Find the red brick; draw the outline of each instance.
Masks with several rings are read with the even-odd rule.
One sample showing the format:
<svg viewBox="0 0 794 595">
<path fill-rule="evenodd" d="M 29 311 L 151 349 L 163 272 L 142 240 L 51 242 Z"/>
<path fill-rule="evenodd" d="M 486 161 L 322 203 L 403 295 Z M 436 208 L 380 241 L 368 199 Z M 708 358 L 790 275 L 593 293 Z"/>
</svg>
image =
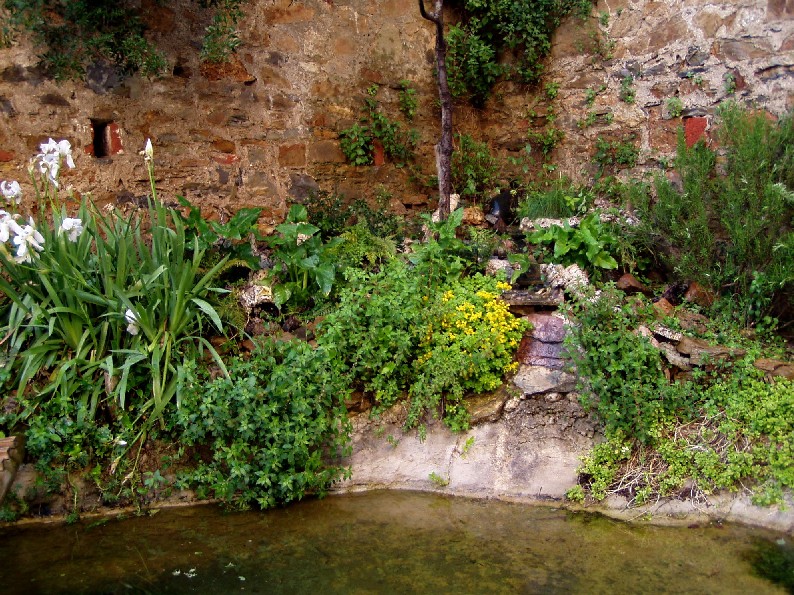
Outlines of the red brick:
<svg viewBox="0 0 794 595">
<path fill-rule="evenodd" d="M 383 145 L 378 139 L 373 141 L 373 162 L 375 166 L 381 166 L 385 164 L 385 151 Z"/>
<path fill-rule="evenodd" d="M 112 121 L 106 128 L 108 150 L 110 155 L 115 155 L 123 152 L 123 146 L 121 138 L 120 129 L 119 125 Z"/>
<path fill-rule="evenodd" d="M 702 138 L 706 139 L 706 132 L 708 124 L 708 119 L 705 117 L 692 117 L 684 120 L 685 138 L 687 147 L 692 147 L 696 142 Z"/>
<path fill-rule="evenodd" d="M 238 161 L 239 161 L 239 157 L 235 154 L 225 153 L 227 154 L 221 154 L 212 156 L 212 159 L 216 162 L 222 165 L 230 165 Z"/>
</svg>

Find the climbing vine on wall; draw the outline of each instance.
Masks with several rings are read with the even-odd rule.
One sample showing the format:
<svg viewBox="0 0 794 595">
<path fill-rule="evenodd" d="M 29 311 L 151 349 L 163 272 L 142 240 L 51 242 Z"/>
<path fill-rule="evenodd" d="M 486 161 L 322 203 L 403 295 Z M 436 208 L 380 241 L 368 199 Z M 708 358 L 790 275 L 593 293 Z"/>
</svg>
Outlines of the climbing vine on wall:
<svg viewBox="0 0 794 595">
<path fill-rule="evenodd" d="M 487 99 L 495 82 L 503 75 L 528 83 L 537 82 L 543 70 L 542 59 L 551 50 L 551 36 L 565 16 L 573 13 L 582 16 L 590 15 L 593 0 L 462 0 L 458 3 L 462 13 L 462 20 L 450 28 L 448 35 L 449 48 L 447 61 L 451 91 L 455 97 L 467 97 L 474 105 L 481 106 Z M 499 61 L 505 53 L 511 53 L 516 60 Z"/>
</svg>

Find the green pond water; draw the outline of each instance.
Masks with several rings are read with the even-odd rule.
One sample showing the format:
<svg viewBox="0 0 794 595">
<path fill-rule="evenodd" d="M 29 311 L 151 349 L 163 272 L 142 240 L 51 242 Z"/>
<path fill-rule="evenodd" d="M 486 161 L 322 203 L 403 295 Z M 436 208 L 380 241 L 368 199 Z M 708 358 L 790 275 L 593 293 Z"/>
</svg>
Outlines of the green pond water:
<svg viewBox="0 0 794 595">
<path fill-rule="evenodd" d="M 378 492 L 310 500 L 269 512 L 226 512 L 214 506 L 167 509 L 151 516 L 71 525 L 32 525 L 0 528 L 0 594 L 23 593 L 345 593 L 473 593 L 730 593 L 745 594 L 786 593 L 785 579 L 794 571 L 791 537 L 732 525 L 693 528 L 672 528 L 630 525 L 590 514 L 572 513 L 550 508 L 401 492 Z"/>
</svg>

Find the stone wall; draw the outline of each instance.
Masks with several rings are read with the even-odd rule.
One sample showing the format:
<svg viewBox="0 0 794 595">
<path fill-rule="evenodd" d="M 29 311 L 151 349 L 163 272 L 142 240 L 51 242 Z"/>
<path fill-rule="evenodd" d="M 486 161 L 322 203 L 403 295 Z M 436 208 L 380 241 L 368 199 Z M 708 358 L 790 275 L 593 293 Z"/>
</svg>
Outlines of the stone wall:
<svg viewBox="0 0 794 595">
<path fill-rule="evenodd" d="M 36 51 L 24 37 L 0 52 L 0 179 L 25 179 L 28 160 L 47 137 L 69 139 L 78 155 L 76 171 L 64 172 L 64 182 L 78 193 L 91 192 L 98 201 L 115 201 L 147 193 L 146 171 L 138 152 L 150 136 L 154 144 L 159 186 L 166 197 L 180 193 L 218 217 L 250 205 L 265 208 L 261 224 L 265 232 L 283 219 L 290 203 L 317 189 L 370 198 L 382 187 L 393 196 L 391 207 L 398 211 L 426 209 L 432 202 L 433 189 L 414 184 L 406 170 L 391 163 L 366 167 L 348 166 L 339 147 L 338 132 L 358 120 L 366 88 L 377 84 L 379 99 L 392 118 L 400 119 L 396 87 L 405 78 L 419 91 L 419 115 L 412 125 L 420 131 L 418 164 L 422 174 L 434 174 L 432 148 L 438 133 L 438 112 L 432 62 L 434 28 L 420 17 L 415 3 L 402 0 L 250 0 L 242 24 L 239 60 L 225 68 L 210 68 L 199 63 L 197 45 L 211 16 L 194 2 L 179 0 L 162 7 L 153 0 L 144 0 L 154 41 L 165 48 L 172 74 L 154 81 L 134 77 L 122 80 L 103 67 L 90 70 L 87 83 L 55 83 L 44 78 L 36 67 Z M 548 158 L 562 172 L 581 179 L 594 175 L 594 140 L 634 141 L 640 148 L 639 168 L 656 168 L 673 154 L 677 127 L 684 123 L 691 140 L 711 132 L 716 107 L 735 86 L 733 96 L 780 114 L 794 105 L 794 2 L 790 0 L 669 0 L 599 0 L 589 21 L 569 19 L 557 33 L 545 78 L 560 85 L 553 106 L 558 118 L 552 125 L 545 116 L 550 101 L 540 85 L 530 88 L 508 82 L 499 85 L 483 111 L 460 105 L 455 114 L 455 129 L 486 140 L 506 165 L 503 177 L 513 176 L 506 157 L 520 155 L 530 131 L 556 125 L 566 136 Z M 619 99 L 622 81 L 630 73 L 636 99 L 630 104 Z M 665 100 L 678 96 L 684 109 L 681 116 L 671 117 Z M 590 106 L 587 102 L 588 89 L 599 92 Z M 595 113 L 593 125 L 581 126 L 591 111 Z"/>
</svg>

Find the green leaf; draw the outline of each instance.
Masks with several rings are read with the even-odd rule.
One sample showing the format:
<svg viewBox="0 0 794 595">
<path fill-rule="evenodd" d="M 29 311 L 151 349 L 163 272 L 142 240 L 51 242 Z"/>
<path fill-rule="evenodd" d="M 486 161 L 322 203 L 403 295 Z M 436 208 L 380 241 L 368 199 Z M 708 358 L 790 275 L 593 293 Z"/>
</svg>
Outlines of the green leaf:
<svg viewBox="0 0 794 595">
<path fill-rule="evenodd" d="M 286 283 L 273 287 L 273 298 L 275 306 L 280 310 L 282 305 L 288 301 L 292 295 L 292 292 Z"/>
<path fill-rule="evenodd" d="M 192 298 L 192 302 L 196 304 L 212 321 L 215 325 L 219 332 L 223 333 L 223 326 L 221 320 L 216 311 L 209 303 L 202 299 L 196 298 Z"/>
</svg>

